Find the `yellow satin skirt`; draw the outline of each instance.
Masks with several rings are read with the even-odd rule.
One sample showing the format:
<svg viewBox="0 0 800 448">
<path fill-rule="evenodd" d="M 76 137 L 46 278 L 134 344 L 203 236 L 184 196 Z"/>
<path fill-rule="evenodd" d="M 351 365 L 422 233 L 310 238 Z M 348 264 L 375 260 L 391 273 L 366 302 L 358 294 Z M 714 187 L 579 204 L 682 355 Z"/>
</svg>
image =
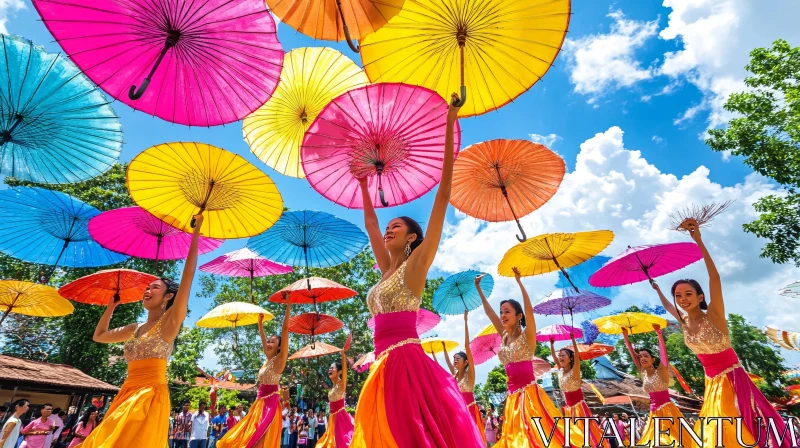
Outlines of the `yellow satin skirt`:
<svg viewBox="0 0 800 448">
<path fill-rule="evenodd" d="M 266 398 L 258 398 L 253 404 L 244 418 L 240 421 L 220 439 L 216 443 L 217 448 L 244 448 L 250 446 L 254 448 L 279 448 L 280 446 L 282 431 L 282 416 L 279 395 L 274 395 Z M 260 440 L 251 442 L 263 417 L 266 412 L 273 412 L 274 414 L 264 435 Z M 270 404 L 277 408 L 273 410 L 266 408 Z"/>
<path fill-rule="evenodd" d="M 741 416 L 737 408 L 737 402 L 733 385 L 725 374 L 720 374 L 713 378 L 705 377 L 705 400 L 698 417 L 729 417 L 734 419 Z M 724 446 L 725 448 L 744 447 L 737 442 L 736 427 L 734 423 L 722 422 L 722 439 L 718 440 L 717 435 L 718 425 L 716 420 L 708 421 L 699 418 L 694 428 L 697 435 L 701 434 L 701 425 L 704 421 L 702 441 L 704 447 Z M 756 441 L 746 426 L 742 423 L 741 438 L 744 443 L 752 446 Z"/>
<path fill-rule="evenodd" d="M 537 384 L 531 384 L 507 396 L 505 404 L 504 419 L 501 439 L 493 446 L 499 448 L 523 448 L 560 447 L 564 446 L 563 421 L 563 415 L 542 388 Z M 548 437 L 553 434 L 549 443 L 543 440 L 532 419 L 538 417 L 544 434 Z M 570 438 L 572 445 L 583 446 L 583 436 L 573 432 Z"/>
<path fill-rule="evenodd" d="M 571 420 L 569 428 L 571 445 L 580 447 L 584 446 L 586 430 L 586 420 Z M 564 417 L 573 419 L 578 418 L 587 418 L 593 416 L 585 401 L 581 401 L 573 406 L 564 406 Z M 603 432 L 598 423 L 589 421 L 589 438 L 590 446 L 596 446 L 601 445 L 607 448 L 610 446 L 608 441 L 603 439 Z"/>
<path fill-rule="evenodd" d="M 684 417 L 680 410 L 671 402 L 663 405 L 650 413 L 650 418 L 642 433 L 642 435 L 637 441 L 637 445 L 660 446 L 669 446 L 674 443 L 675 447 L 681 445 L 686 448 L 697 448 L 697 445 L 691 435 L 680 423 Z M 655 433 L 655 425 L 654 418 L 669 418 L 673 420 L 660 421 L 659 426 L 660 431 L 658 440 L 656 440 Z"/>
<path fill-rule="evenodd" d="M 167 444 L 169 425 L 170 401 L 166 375 L 167 360 L 154 358 L 135 361 L 128 364 L 128 376 L 113 401 L 103 420 L 78 447 L 83 448 L 126 448 L 163 447 Z"/>
<path fill-rule="evenodd" d="M 354 434 L 351 444 L 351 448 L 399 448 L 392 436 L 387 416 L 384 389 L 384 380 L 385 366 L 389 356 L 383 356 L 370 366 L 370 373 L 363 386 L 359 397 Z M 370 421 L 366 424 L 360 421 L 361 416 L 367 416 Z"/>
</svg>

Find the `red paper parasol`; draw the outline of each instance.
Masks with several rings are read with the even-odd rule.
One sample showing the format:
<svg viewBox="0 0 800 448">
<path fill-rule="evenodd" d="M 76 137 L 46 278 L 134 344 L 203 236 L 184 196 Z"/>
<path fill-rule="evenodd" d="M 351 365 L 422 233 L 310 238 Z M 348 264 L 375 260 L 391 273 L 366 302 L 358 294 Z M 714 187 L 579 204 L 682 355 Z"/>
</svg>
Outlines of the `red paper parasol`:
<svg viewBox="0 0 800 448">
<path fill-rule="evenodd" d="M 434 313 L 424 308 L 420 308 L 417 313 L 417 324 L 416 328 L 419 335 L 423 334 L 431 330 L 441 321 L 441 317 Z M 371 330 L 375 331 L 375 317 L 371 317 L 367 322 L 367 327 Z"/>
<path fill-rule="evenodd" d="M 470 343 L 470 348 L 472 352 L 473 362 L 477 365 L 481 364 L 491 359 L 496 356 L 502 342 L 502 337 L 496 333 L 476 337 Z"/>
<path fill-rule="evenodd" d="M 323 342 L 312 342 L 312 343 L 300 349 L 287 358 L 291 360 L 320 357 L 331 354 L 341 352 L 341 349 Z"/>
<path fill-rule="evenodd" d="M 356 296 L 357 292 L 338 283 L 324 278 L 316 277 L 309 277 L 311 278 L 301 279 L 282 289 L 270 296 L 269 301 L 279 303 L 286 303 L 287 299 L 293 304 L 314 304 L 345 299 Z"/>
<path fill-rule="evenodd" d="M 345 326 L 342 321 L 330 315 L 314 313 L 304 313 L 290 318 L 289 323 L 289 332 L 297 334 L 303 334 L 313 336 L 328 333 L 341 329 Z"/>
<path fill-rule="evenodd" d="M 301 149 L 303 169 L 312 187 L 331 201 L 349 208 L 364 208 L 358 178 L 367 176 L 374 205 L 387 207 L 407 203 L 429 192 L 441 179 L 446 126 L 447 104 L 435 91 L 411 85 L 386 83 L 369 85 L 342 94 L 326 106 L 305 134 Z M 457 153 L 460 145 L 460 129 L 457 122 L 454 131 L 454 152 Z"/>
<path fill-rule="evenodd" d="M 578 349 L 580 356 L 581 360 L 589 360 L 604 356 L 614 351 L 615 349 L 613 346 L 604 344 L 594 343 L 590 345 L 582 344 L 578 344 Z"/>
<path fill-rule="evenodd" d="M 68 299 L 78 302 L 93 305 L 107 305 L 112 296 L 119 295 L 119 303 L 132 303 L 142 300 L 144 291 L 151 282 L 157 280 L 156 276 L 128 269 L 113 269 L 100 271 L 80 278 L 63 286 L 58 290 L 59 294 Z"/>
</svg>

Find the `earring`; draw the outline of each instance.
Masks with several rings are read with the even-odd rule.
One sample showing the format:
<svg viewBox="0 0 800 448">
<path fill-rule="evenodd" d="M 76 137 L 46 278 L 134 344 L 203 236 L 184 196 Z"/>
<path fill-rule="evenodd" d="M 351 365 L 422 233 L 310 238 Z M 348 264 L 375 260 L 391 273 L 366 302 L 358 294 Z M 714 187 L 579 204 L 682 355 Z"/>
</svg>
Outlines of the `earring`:
<svg viewBox="0 0 800 448">
<path fill-rule="evenodd" d="M 162 310 L 165 309 L 166 309 L 166 302 L 163 302 L 161 306 Z"/>
<path fill-rule="evenodd" d="M 412 251 L 410 245 L 410 243 L 407 243 L 404 250 L 404 253 L 407 259 L 409 257 Z"/>
<path fill-rule="evenodd" d="M 521 334 L 523 330 L 522 331 L 521 320 L 517 322 L 517 328 L 519 333 Z"/>
</svg>

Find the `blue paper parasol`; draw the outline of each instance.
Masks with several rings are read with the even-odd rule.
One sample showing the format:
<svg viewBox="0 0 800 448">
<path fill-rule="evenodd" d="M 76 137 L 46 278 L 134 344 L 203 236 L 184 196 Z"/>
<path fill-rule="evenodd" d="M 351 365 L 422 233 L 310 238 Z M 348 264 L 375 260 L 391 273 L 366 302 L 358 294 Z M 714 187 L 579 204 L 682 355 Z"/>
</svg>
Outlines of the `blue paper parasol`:
<svg viewBox="0 0 800 448">
<path fill-rule="evenodd" d="M 99 214 L 99 210 L 75 198 L 63 193 L 39 188 L 22 187 L 0 191 L 0 214 L 4 219 L 0 220 L 0 251 L 24 261 L 54 266 L 43 282 L 47 283 L 55 268 L 59 265 L 77 268 L 85 268 L 105 266 L 125 261 L 128 257 L 103 248 L 90 237 L 88 226 L 90 219 Z"/>
<path fill-rule="evenodd" d="M 78 182 L 98 176 L 111 168 L 119 156 L 122 144 L 122 136 L 120 122 L 102 92 L 69 60 L 57 54 L 48 53 L 24 39 L 2 35 L 0 49 L 3 68 L 0 72 L 0 174 L 40 183 L 57 184 Z"/>
<path fill-rule="evenodd" d="M 433 306 L 435 310 L 442 314 L 449 315 L 457 315 L 480 307 L 482 303 L 475 284 L 475 277 L 484 273 L 472 270 L 469 270 L 449 276 L 435 291 L 433 297 Z M 481 288 L 486 296 L 490 295 L 493 289 L 494 281 L 491 275 L 485 275 L 481 281 Z"/>
<path fill-rule="evenodd" d="M 321 268 L 335 266 L 349 261 L 360 253 L 367 246 L 368 238 L 356 225 L 327 213 L 316 211 L 303 210 L 284 212 L 276 223 L 264 233 L 251 238 L 247 243 L 247 247 L 261 256 L 272 261 L 289 265 Z"/>
</svg>

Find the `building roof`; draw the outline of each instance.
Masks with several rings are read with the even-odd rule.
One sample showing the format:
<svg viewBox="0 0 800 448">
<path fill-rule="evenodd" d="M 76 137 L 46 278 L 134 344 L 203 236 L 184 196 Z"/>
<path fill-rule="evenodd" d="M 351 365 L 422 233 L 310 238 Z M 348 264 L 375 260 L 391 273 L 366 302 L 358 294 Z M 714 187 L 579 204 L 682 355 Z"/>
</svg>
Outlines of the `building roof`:
<svg viewBox="0 0 800 448">
<path fill-rule="evenodd" d="M 0 355 L 0 382 L 5 382 L 31 390 L 39 389 L 72 391 L 79 390 L 84 391 L 117 392 L 119 388 L 92 377 L 72 366 L 27 360 L 5 355 Z"/>
</svg>

